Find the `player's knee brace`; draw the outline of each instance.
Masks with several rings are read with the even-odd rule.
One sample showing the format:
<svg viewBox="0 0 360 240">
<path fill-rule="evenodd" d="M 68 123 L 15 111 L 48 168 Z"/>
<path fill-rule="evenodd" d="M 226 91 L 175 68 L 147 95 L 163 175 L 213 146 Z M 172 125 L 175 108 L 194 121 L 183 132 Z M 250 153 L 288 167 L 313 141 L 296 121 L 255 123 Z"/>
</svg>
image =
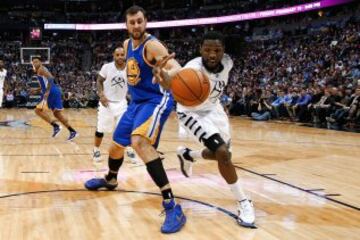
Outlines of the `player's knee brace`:
<svg viewBox="0 0 360 240">
<path fill-rule="evenodd" d="M 224 141 L 218 133 L 217 133 L 215 134 L 214 134 L 208 138 L 203 140 L 204 143 L 207 148 L 213 152 L 216 152 L 220 146 L 221 146 L 226 143 Z"/>
<path fill-rule="evenodd" d="M 149 174 L 155 183 L 160 189 L 169 183 L 165 170 L 163 166 L 162 161 L 160 158 L 158 158 L 154 160 L 147 163 L 146 162 L 146 167 Z"/>
<path fill-rule="evenodd" d="M 101 138 L 104 136 L 104 133 L 96 131 L 95 134 L 96 137 Z"/>
</svg>

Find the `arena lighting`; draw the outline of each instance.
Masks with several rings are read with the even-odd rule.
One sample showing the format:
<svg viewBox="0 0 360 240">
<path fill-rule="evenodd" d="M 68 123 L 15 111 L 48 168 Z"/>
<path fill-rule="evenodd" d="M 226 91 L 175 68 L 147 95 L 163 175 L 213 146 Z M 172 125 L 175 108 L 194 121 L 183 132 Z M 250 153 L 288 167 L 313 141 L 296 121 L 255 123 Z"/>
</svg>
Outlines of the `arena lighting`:
<svg viewBox="0 0 360 240">
<path fill-rule="evenodd" d="M 166 28 L 173 27 L 192 26 L 213 24 L 217 24 L 242 21 L 281 16 L 322 9 L 323 8 L 348 3 L 354 0 L 324 0 L 305 4 L 282 8 L 269 10 L 246 13 L 226 16 L 205 18 L 188 19 L 178 20 L 149 22 L 146 28 Z M 127 29 L 124 23 L 95 24 L 63 24 L 65 23 L 55 24 L 47 23 L 43 25 L 45 30 L 86 30 L 90 31 L 101 30 L 112 30 Z"/>
</svg>

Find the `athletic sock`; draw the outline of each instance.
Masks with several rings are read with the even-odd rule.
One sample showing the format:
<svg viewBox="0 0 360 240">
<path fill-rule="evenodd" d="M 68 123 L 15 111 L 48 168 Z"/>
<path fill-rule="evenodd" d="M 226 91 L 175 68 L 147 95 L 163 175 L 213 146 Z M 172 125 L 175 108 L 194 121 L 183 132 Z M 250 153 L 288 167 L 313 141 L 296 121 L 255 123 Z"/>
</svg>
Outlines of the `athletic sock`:
<svg viewBox="0 0 360 240">
<path fill-rule="evenodd" d="M 155 183 L 160 189 L 164 200 L 174 198 L 171 188 L 168 188 L 164 189 L 162 188 L 169 184 L 168 178 L 164 168 L 162 162 L 161 158 L 158 158 L 146 163 L 147 170 L 149 174 Z"/>
<path fill-rule="evenodd" d="M 238 179 L 235 183 L 231 184 L 229 184 L 229 186 L 231 190 L 237 201 L 239 201 L 239 202 L 245 199 L 247 199 L 247 197 L 244 193 L 242 188 L 240 184 L 240 179 Z"/>
<path fill-rule="evenodd" d="M 76 132 L 72 127 L 68 127 L 68 130 L 71 132 Z"/>
<path fill-rule="evenodd" d="M 109 169 L 108 173 L 105 177 L 106 180 L 109 181 L 114 178 L 115 178 L 116 180 L 119 169 L 120 168 L 122 164 L 124 159 L 123 157 L 119 159 L 114 159 L 110 157 L 108 159 L 108 163 Z"/>
</svg>

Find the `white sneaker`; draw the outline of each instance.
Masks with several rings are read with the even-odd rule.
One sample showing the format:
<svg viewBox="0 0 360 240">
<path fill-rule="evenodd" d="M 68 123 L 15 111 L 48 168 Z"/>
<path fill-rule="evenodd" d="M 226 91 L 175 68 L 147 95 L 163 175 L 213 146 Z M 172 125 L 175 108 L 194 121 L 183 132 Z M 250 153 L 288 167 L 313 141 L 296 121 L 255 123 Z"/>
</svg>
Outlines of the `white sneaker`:
<svg viewBox="0 0 360 240">
<path fill-rule="evenodd" d="M 101 162 L 101 154 L 99 149 L 97 150 L 94 149 L 93 152 L 93 159 L 94 163 L 97 162 Z"/>
<path fill-rule="evenodd" d="M 181 171 L 185 177 L 190 177 L 192 174 L 192 166 L 195 161 L 192 157 L 189 156 L 189 151 L 190 153 L 191 149 L 181 146 L 179 146 L 177 150 L 177 155 L 179 159 L 180 163 L 180 167 Z"/>
<path fill-rule="evenodd" d="M 240 201 L 238 205 L 238 218 L 237 220 L 239 225 L 250 228 L 256 228 L 255 223 L 255 211 L 253 205 L 251 201 L 247 199 L 243 199 L 245 200 Z"/>
<path fill-rule="evenodd" d="M 136 158 L 136 155 L 133 149 L 131 148 L 127 148 L 126 150 L 126 154 L 128 158 L 132 164 L 137 164 L 138 162 Z"/>
<path fill-rule="evenodd" d="M 95 175 L 98 179 L 100 176 L 100 172 L 101 174 L 100 169 L 102 168 L 103 164 L 100 151 L 99 149 L 94 149 L 93 152 L 93 164 L 95 171 Z"/>
</svg>

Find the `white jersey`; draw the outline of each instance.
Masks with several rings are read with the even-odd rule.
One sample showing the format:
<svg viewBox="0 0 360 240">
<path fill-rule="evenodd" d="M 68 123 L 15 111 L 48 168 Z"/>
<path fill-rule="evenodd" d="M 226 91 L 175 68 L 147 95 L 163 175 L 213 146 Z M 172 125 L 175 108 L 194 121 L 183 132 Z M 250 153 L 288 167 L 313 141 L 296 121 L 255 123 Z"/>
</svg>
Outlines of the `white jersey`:
<svg viewBox="0 0 360 240">
<path fill-rule="evenodd" d="M 7 74 L 7 70 L 5 69 L 1 70 L 0 71 L 0 90 L 2 90 L 4 86 L 4 82 Z"/>
<path fill-rule="evenodd" d="M 123 101 L 126 97 L 127 90 L 126 73 L 125 69 L 121 70 L 117 69 L 115 65 L 114 61 L 103 65 L 99 73 L 99 75 L 105 79 L 104 84 L 104 94 L 109 101 L 115 101 L 113 102 Z"/>
<path fill-rule="evenodd" d="M 205 111 L 210 110 L 215 108 L 220 102 L 219 98 L 221 97 L 222 93 L 228 82 L 229 74 L 233 66 L 233 62 L 229 55 L 224 54 L 223 58 L 221 62 L 224 68 L 221 72 L 217 73 L 212 73 L 207 70 L 204 66 L 201 57 L 198 57 L 188 62 L 183 68 L 190 68 L 194 69 L 199 70 L 207 75 L 210 82 L 210 93 L 208 98 L 205 102 L 198 106 L 194 107 L 188 107 L 178 104 L 178 111 Z"/>
</svg>

